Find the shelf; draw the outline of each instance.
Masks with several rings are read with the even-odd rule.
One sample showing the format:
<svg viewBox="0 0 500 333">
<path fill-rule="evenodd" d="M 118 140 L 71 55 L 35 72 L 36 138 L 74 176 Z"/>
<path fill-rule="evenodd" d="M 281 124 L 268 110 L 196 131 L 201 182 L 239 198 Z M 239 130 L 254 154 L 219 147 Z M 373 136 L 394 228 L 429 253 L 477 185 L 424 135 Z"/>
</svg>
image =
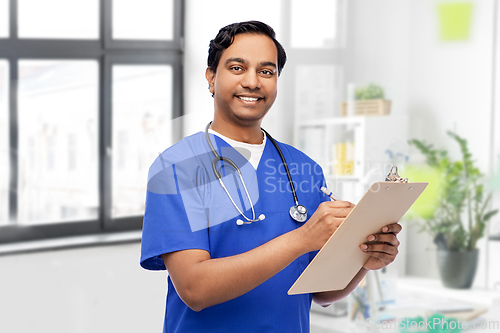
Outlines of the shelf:
<svg viewBox="0 0 500 333">
<path fill-rule="evenodd" d="M 333 117 L 335 118 L 319 119 L 310 119 L 301 121 L 300 126 L 301 127 L 326 126 L 324 125 L 342 125 L 359 124 L 364 121 L 365 117 Z"/>
<path fill-rule="evenodd" d="M 394 153 L 398 153 L 407 136 L 407 122 L 406 117 L 390 115 L 383 115 L 379 116 L 368 116 L 336 117 L 317 119 L 302 119 L 295 124 L 295 146 L 305 153 L 322 166 L 328 185 L 340 197 L 353 202 L 357 202 L 365 192 L 367 183 L 372 181 L 375 174 L 387 174 L 386 165 L 391 162 L 386 150 L 392 149 Z M 337 174 L 337 171 L 355 171 L 352 175 Z M 350 161 L 353 165 L 346 163 Z"/>
<path fill-rule="evenodd" d="M 467 301 L 487 306 L 500 306 L 500 292 L 498 291 L 484 288 L 458 289 L 452 289 L 443 287 L 441 281 L 436 279 L 421 278 L 415 277 L 405 277 L 397 279 L 397 287 L 399 291 L 411 292 L 419 294 L 429 294 L 435 297 L 440 297 L 448 299 L 454 299 L 460 301 Z"/>
</svg>

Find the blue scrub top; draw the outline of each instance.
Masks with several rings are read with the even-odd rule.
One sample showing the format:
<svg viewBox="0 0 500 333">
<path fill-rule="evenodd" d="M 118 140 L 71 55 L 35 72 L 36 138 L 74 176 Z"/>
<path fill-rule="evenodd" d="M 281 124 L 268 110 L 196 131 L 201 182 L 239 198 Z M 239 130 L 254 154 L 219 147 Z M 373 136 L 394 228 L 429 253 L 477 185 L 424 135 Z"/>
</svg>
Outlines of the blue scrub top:
<svg viewBox="0 0 500 333">
<path fill-rule="evenodd" d="M 271 142 L 267 142 L 257 170 L 240 154 L 219 137 L 209 134 L 220 155 L 231 158 L 240 168 L 254 206 L 256 215 L 265 214 L 265 220 L 246 225 L 238 226 L 235 221 L 242 218 L 215 177 L 212 168 L 213 155 L 206 141 L 205 133 L 200 132 L 182 140 L 162 153 L 150 168 L 142 237 L 141 266 L 151 270 L 165 270 L 161 254 L 188 249 L 200 249 L 208 251 L 212 258 L 227 257 L 248 251 L 304 224 L 290 218 L 289 209 L 294 203 L 287 176 L 278 152 Z M 249 292 L 235 299 L 196 312 L 187 307 L 179 297 L 169 277 L 164 332 L 309 332 L 309 314 L 312 295 L 308 294 L 288 296 L 287 291 L 317 253 L 309 253 L 298 258 L 279 273 Z M 321 203 L 330 199 L 319 190 L 325 183 L 321 168 L 305 154 L 286 144 L 278 143 L 287 162 L 296 189 L 299 203 L 307 207 L 309 218 Z M 252 217 L 249 200 L 234 170 L 226 165 L 218 163 L 216 167 L 220 169 L 225 184 L 233 199 L 247 217 Z"/>
</svg>

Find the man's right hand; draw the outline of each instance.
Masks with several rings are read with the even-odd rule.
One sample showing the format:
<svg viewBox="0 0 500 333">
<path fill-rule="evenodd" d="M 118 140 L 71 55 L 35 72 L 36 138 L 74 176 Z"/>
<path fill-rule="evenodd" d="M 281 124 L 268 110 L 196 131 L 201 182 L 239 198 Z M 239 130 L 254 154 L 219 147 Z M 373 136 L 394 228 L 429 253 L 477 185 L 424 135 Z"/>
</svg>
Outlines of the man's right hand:
<svg viewBox="0 0 500 333">
<path fill-rule="evenodd" d="M 318 208 L 311 217 L 300 229 L 303 233 L 304 246 L 305 246 L 307 250 L 306 252 L 315 251 L 321 249 L 323 246 L 344 220 L 354 207 L 355 205 L 347 201 L 328 201 L 320 204 Z"/>
</svg>

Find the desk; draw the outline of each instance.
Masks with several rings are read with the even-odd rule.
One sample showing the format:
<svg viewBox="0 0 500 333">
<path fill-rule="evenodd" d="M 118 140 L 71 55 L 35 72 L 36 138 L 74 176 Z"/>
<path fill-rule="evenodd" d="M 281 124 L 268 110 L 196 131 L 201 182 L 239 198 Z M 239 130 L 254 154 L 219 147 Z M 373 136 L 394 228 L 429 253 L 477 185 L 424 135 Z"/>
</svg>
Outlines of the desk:
<svg viewBox="0 0 500 333">
<path fill-rule="evenodd" d="M 347 317 L 342 317 L 338 318 L 312 312 L 311 315 L 311 333 L 358 333 L 371 332 L 390 333 L 397 332 L 397 330 L 388 329 L 370 330 L 368 328 L 362 329 L 357 329 L 352 328 Z M 488 312 L 480 317 L 484 320 L 481 322 L 477 322 L 480 326 L 482 322 L 490 326 L 488 328 L 484 329 L 479 326 L 473 330 L 472 328 L 461 331 L 465 333 L 496 333 L 500 332 L 500 306 L 490 307 Z"/>
<path fill-rule="evenodd" d="M 398 299 L 395 304 L 388 309 L 388 313 L 390 310 L 398 320 L 402 318 L 414 318 L 418 316 L 425 318 L 429 318 L 432 314 L 429 310 L 425 308 L 427 303 L 430 307 L 444 300 L 455 300 L 458 302 L 469 304 L 474 307 L 480 307 L 487 308 L 488 312 L 483 314 L 479 318 L 469 322 L 472 325 L 477 325 L 476 328 L 469 328 L 461 331 L 465 333 L 479 333 L 500 332 L 500 292 L 496 291 L 479 289 L 463 290 L 447 289 L 442 287 L 440 281 L 436 280 L 415 278 L 399 278 L 397 281 L 397 289 Z M 311 333 L 351 333 L 378 332 L 389 333 L 398 332 L 396 323 L 393 323 L 392 327 L 381 327 L 377 330 L 374 328 L 370 330 L 366 325 L 359 327 L 354 327 L 349 321 L 347 317 L 334 317 L 323 314 L 311 312 Z M 415 296 L 419 302 L 412 303 L 409 297 Z"/>
<path fill-rule="evenodd" d="M 470 302 L 486 306 L 500 306 L 500 290 L 490 290 L 482 288 L 462 289 L 454 289 L 444 288 L 440 280 L 423 278 L 407 277 L 397 279 L 397 286 L 398 290 L 407 293 L 429 294 L 436 297 L 454 299 L 459 301 Z"/>
</svg>

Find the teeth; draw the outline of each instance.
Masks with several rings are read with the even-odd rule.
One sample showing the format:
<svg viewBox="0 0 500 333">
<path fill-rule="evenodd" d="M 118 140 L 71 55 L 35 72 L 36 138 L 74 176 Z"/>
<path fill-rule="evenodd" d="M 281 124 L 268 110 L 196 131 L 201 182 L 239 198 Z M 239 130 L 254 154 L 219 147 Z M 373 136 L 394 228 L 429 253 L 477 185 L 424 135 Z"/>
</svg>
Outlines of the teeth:
<svg viewBox="0 0 500 333">
<path fill-rule="evenodd" d="M 247 97 L 239 96 L 239 98 L 245 101 L 256 101 L 259 99 L 257 98 Z"/>
</svg>

